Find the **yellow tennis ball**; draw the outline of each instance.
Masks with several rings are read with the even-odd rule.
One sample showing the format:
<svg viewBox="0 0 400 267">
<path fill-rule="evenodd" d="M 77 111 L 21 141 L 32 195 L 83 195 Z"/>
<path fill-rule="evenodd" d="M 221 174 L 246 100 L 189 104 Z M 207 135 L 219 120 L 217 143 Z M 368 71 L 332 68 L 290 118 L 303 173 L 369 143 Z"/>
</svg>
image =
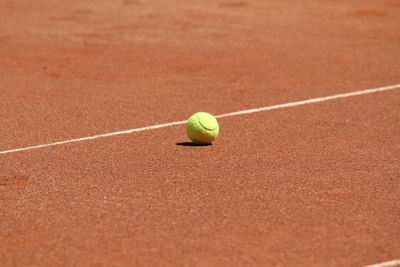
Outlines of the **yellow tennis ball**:
<svg viewBox="0 0 400 267">
<path fill-rule="evenodd" d="M 215 117 L 209 113 L 203 112 L 199 112 L 192 115 L 188 120 L 186 127 L 186 131 L 188 136 L 194 143 L 199 144 L 210 144 L 218 137 L 219 131 L 219 126 L 217 121 Z"/>
</svg>

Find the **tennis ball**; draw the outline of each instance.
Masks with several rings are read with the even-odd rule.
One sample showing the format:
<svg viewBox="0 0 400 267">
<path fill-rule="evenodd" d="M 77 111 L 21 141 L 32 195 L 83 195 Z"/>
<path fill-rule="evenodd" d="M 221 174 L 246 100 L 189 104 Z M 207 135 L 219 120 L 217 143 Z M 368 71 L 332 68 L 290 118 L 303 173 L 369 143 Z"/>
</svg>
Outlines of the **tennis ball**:
<svg viewBox="0 0 400 267">
<path fill-rule="evenodd" d="M 188 120 L 186 127 L 186 131 L 188 136 L 194 143 L 199 144 L 211 144 L 217 137 L 219 133 L 219 126 L 217 121 L 215 117 L 209 113 L 203 112 L 199 112 L 192 115 Z"/>
</svg>

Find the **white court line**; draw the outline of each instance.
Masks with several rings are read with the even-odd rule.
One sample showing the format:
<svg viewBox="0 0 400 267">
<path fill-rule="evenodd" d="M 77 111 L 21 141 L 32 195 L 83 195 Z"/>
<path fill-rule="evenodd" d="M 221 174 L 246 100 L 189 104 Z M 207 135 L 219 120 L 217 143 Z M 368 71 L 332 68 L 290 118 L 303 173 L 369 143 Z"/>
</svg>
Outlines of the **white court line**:
<svg viewBox="0 0 400 267">
<path fill-rule="evenodd" d="M 399 259 L 395 259 L 397 260 L 394 260 L 386 262 L 376 264 L 365 266 L 363 267 L 389 267 L 400 266 L 400 261 Z"/>
<path fill-rule="evenodd" d="M 400 84 L 370 89 L 363 90 L 323 97 L 316 98 L 294 102 L 263 107 L 251 109 L 244 110 L 235 112 L 227 113 L 215 116 L 216 118 L 220 118 L 239 115 L 284 108 L 297 106 L 314 103 L 327 101 L 335 99 L 343 98 L 380 92 L 397 89 L 400 88 Z M 50 143 L 27 147 L 8 150 L 0 151 L 0 155 L 23 151 L 36 149 L 65 144 L 69 143 L 78 142 L 96 139 L 118 135 L 128 134 L 132 133 L 160 128 L 168 127 L 176 125 L 181 125 L 186 123 L 186 119 L 185 121 L 179 121 L 145 127 L 138 128 L 101 134 L 85 137 Z"/>
</svg>

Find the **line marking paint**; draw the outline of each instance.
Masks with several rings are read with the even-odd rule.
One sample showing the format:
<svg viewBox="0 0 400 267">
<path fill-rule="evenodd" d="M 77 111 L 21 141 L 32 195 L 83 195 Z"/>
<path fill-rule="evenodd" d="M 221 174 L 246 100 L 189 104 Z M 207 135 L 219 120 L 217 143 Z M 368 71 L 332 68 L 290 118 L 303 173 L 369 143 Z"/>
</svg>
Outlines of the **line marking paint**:
<svg viewBox="0 0 400 267">
<path fill-rule="evenodd" d="M 215 116 L 216 118 L 220 118 L 240 115 L 253 113 L 271 110 L 291 107 L 314 103 L 327 101 L 336 99 L 368 94 L 385 91 L 392 90 L 400 88 L 400 84 L 370 89 L 363 90 L 340 94 L 324 97 L 310 99 L 282 104 L 275 105 L 251 109 L 244 110 L 235 112 L 227 113 Z M 144 131 L 167 127 L 185 124 L 186 120 L 184 121 L 179 121 L 167 123 L 144 127 L 113 132 L 84 137 L 62 141 L 55 142 L 33 146 L 26 147 L 13 149 L 9 150 L 0 151 L 0 155 L 23 151 L 36 149 L 59 145 L 96 139 L 120 135 L 128 134 L 136 132 Z"/>
<path fill-rule="evenodd" d="M 394 260 L 386 262 L 376 264 L 365 266 L 363 267 L 389 267 L 400 266 L 400 261 L 399 259 L 395 259 L 397 260 Z"/>
</svg>

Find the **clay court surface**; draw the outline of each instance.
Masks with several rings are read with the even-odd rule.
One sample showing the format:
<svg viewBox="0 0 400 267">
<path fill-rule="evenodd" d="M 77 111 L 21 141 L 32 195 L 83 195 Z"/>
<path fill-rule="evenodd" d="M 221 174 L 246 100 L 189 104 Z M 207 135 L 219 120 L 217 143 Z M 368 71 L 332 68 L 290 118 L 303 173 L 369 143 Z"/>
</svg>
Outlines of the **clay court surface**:
<svg viewBox="0 0 400 267">
<path fill-rule="evenodd" d="M 3 0 L 0 6 L 0 266 L 362 266 L 400 259 L 400 84 L 400 2 L 396 0 L 368 1 L 363 0 L 239 1 L 136 0 L 100 1 Z M 206 111 L 215 115 L 388 86 L 392 89 L 247 114 L 219 118 L 220 136 L 212 146 L 192 146 L 186 136 L 184 124 L 27 150 L 13 151 L 18 149 L 185 120 L 194 112 Z"/>
</svg>

